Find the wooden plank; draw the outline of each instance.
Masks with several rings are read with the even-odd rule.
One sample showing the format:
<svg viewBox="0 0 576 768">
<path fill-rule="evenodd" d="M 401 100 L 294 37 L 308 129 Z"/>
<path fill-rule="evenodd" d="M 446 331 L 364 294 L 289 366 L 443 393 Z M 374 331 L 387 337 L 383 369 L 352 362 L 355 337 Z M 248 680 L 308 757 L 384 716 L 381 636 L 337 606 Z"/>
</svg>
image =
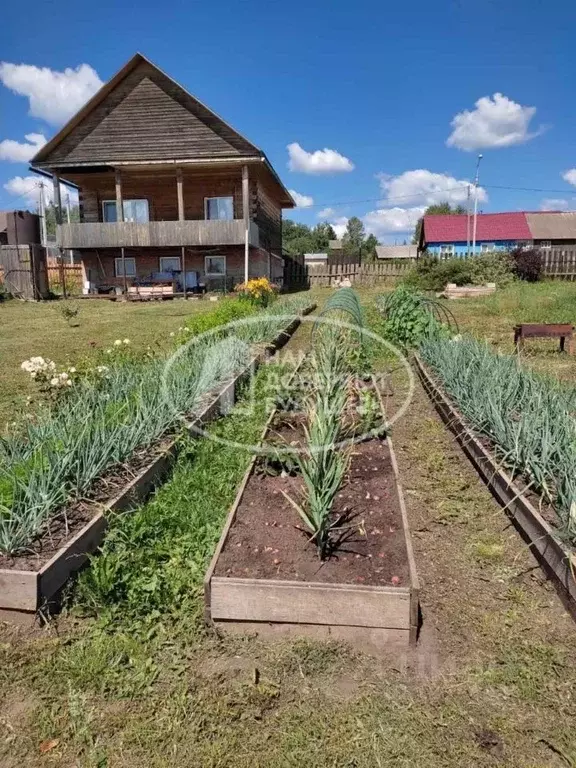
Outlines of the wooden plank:
<svg viewBox="0 0 576 768">
<path fill-rule="evenodd" d="M 177 196 L 178 216 L 178 220 L 182 222 L 185 218 L 184 200 L 183 181 L 183 172 L 181 168 L 178 168 L 176 172 L 177 182 Z"/>
<path fill-rule="evenodd" d="M 351 585 L 280 581 L 261 579 L 236 579 L 213 576 L 211 580 L 211 615 L 213 619 L 249 621 L 301 623 L 410 629 L 410 588 L 364 587 Z"/>
<path fill-rule="evenodd" d="M 491 452 L 487 450 L 467 426 L 464 419 L 433 379 L 420 359 L 416 356 L 416 367 L 424 387 L 440 416 L 454 434 L 458 442 L 481 476 L 495 497 L 503 506 L 543 569 L 553 582 L 568 611 L 576 620 L 576 581 L 570 554 L 557 537 L 554 531 L 525 496 L 522 491 L 502 468 Z"/>
<path fill-rule="evenodd" d="M 15 609 L 25 611 L 36 611 L 37 607 L 38 589 L 38 575 L 36 571 L 26 571 L 11 569 L 0 569 L 0 608 L 7 609 Z"/>
<path fill-rule="evenodd" d="M 283 623 L 270 624 L 263 622 L 239 621 L 225 621 L 219 620 L 214 622 L 215 628 L 226 633 L 243 634 L 253 634 L 268 641 L 280 639 L 287 637 L 304 637 L 320 641 L 333 641 L 346 643 L 363 652 L 372 655 L 380 656 L 407 650 L 410 642 L 409 630 L 401 629 L 331 625 Z"/>
</svg>

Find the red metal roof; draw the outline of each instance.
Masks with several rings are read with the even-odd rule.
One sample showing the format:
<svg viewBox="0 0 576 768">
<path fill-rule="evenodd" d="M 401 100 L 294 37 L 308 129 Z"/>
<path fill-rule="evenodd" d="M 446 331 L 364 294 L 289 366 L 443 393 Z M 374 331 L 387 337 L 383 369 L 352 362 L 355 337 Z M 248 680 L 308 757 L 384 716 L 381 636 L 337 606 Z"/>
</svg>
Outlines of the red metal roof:
<svg viewBox="0 0 576 768">
<path fill-rule="evenodd" d="M 512 212 L 508 213 L 478 214 L 476 237 L 476 241 L 519 240 L 532 240 L 532 235 L 524 212 Z M 457 214 L 437 215 L 432 214 L 424 216 L 424 243 L 436 243 L 467 242 L 467 214 Z M 472 237 L 473 217 L 470 215 L 470 237 Z"/>
</svg>

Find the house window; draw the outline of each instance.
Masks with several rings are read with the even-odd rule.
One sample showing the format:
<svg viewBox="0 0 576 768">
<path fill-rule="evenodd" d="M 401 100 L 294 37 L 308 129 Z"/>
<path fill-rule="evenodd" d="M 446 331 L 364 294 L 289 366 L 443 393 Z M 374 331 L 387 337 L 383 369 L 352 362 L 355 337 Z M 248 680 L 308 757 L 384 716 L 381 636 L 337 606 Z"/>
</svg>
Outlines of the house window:
<svg viewBox="0 0 576 768">
<path fill-rule="evenodd" d="M 124 221 L 128 222 L 143 223 L 149 222 L 149 209 L 148 200 L 144 199 L 123 199 Z M 115 200 L 106 200 L 102 202 L 103 221 L 107 223 L 113 223 L 117 222 L 117 206 Z"/>
<path fill-rule="evenodd" d="M 446 258 L 450 257 L 454 255 L 454 245 L 452 244 L 449 244 L 445 245 L 441 245 L 440 248 L 440 256 L 444 258 Z"/>
<path fill-rule="evenodd" d="M 483 253 L 487 253 L 495 251 L 496 249 L 495 243 L 482 243 L 480 246 L 480 252 Z"/>
<path fill-rule="evenodd" d="M 213 197 L 205 198 L 205 220 L 233 220 L 234 216 L 233 196 L 228 197 Z"/>
<path fill-rule="evenodd" d="M 181 271 L 181 264 L 180 257 L 176 256 L 169 257 L 160 257 L 159 262 L 160 273 L 172 273 Z"/>
<path fill-rule="evenodd" d="M 540 247 L 546 249 L 551 248 L 551 240 L 542 240 L 540 243 Z"/>
<path fill-rule="evenodd" d="M 127 277 L 136 277 L 136 266 L 134 257 L 127 257 L 124 259 L 125 267 L 125 273 Z M 123 277 L 123 268 L 122 266 L 123 262 L 123 258 L 115 258 L 115 273 L 116 277 Z"/>
<path fill-rule="evenodd" d="M 205 256 L 205 274 L 208 276 L 224 276 L 226 273 L 226 256 Z"/>
</svg>

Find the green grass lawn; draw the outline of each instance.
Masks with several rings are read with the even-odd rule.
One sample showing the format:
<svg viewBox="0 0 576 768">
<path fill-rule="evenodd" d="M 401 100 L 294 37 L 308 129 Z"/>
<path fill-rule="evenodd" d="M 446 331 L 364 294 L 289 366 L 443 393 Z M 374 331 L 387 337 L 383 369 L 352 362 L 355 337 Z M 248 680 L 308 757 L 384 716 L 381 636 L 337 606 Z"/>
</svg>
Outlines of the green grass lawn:
<svg viewBox="0 0 576 768">
<path fill-rule="evenodd" d="M 161 302 L 114 302 L 102 300 L 60 301 L 37 303 L 12 300 L 0 304 L 0 427 L 10 419 L 14 409 L 20 407 L 28 394 L 34 393 L 30 377 L 20 369 L 21 362 L 33 356 L 41 356 L 49 358 L 60 364 L 71 362 L 90 352 L 94 345 L 105 349 L 117 338 L 129 338 L 136 347 L 166 342 L 170 332 L 176 330 L 190 314 L 215 308 L 213 302 L 175 299 Z M 76 327 L 71 327 L 61 312 L 64 306 L 79 308 Z"/>
</svg>

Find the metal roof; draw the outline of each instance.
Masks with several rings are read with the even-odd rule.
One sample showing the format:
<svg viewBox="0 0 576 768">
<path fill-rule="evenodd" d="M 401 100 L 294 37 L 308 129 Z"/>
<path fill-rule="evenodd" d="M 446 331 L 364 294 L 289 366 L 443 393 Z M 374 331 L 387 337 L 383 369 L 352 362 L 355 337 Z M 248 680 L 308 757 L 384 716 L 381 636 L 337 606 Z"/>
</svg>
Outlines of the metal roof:
<svg viewBox="0 0 576 768">
<path fill-rule="evenodd" d="M 477 214 L 476 241 L 519 240 L 531 240 L 533 236 L 526 220 L 526 214 L 522 212 L 508 212 L 510 213 Z M 424 216 L 424 243 L 435 243 L 466 242 L 468 238 L 468 218 L 466 214 L 449 214 L 443 215 L 432 214 Z M 470 216 L 470 235 L 472 232 L 472 221 L 474 217 Z"/>
<path fill-rule="evenodd" d="M 526 213 L 527 222 L 532 234 L 532 239 L 556 240 L 567 239 L 576 239 L 576 212 L 548 212 Z"/>
</svg>

